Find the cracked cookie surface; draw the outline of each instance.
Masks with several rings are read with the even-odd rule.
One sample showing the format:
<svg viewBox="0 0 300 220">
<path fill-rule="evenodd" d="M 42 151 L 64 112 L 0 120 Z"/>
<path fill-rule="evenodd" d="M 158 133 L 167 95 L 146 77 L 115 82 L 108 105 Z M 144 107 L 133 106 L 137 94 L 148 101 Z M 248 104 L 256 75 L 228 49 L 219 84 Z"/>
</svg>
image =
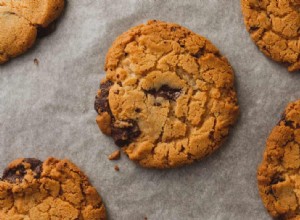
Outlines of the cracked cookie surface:
<svg viewBox="0 0 300 220">
<path fill-rule="evenodd" d="M 217 149 L 228 134 L 230 126 L 235 122 L 238 114 L 238 109 L 236 93 L 234 87 L 234 76 L 233 71 L 226 58 L 221 55 L 216 47 L 204 38 L 179 25 L 157 21 L 150 21 L 146 24 L 134 27 L 117 38 L 108 52 L 105 66 L 106 78 L 102 80 L 95 102 L 95 108 L 98 113 L 96 120 L 100 129 L 104 134 L 112 136 L 116 144 L 123 149 L 130 159 L 145 167 L 162 168 L 169 168 L 191 163 L 208 155 Z"/>
<path fill-rule="evenodd" d="M 264 156 L 262 163 L 258 169 L 258 175 L 257 173 L 259 191 L 265 206 L 271 215 L 275 218 L 285 220 L 295 220 L 300 219 L 300 175 L 299 171 L 300 165 L 300 100 L 289 104 L 285 110 L 281 120 L 271 133 L 267 141 Z"/>
<path fill-rule="evenodd" d="M 105 208 L 97 191 L 89 182 L 87 178 L 74 164 L 67 160 L 60 160 L 53 158 L 49 158 L 43 162 L 39 160 L 31 158 L 23 158 L 14 161 L 6 168 L 0 181 L 0 219 L 13 220 L 48 220 L 53 219 L 76 220 L 102 220 L 106 219 L 106 213 Z"/>
<path fill-rule="evenodd" d="M 264 54 L 276 61 L 288 64 L 288 71 L 296 71 L 300 70 L 300 0 L 242 0 L 242 9 L 244 16 L 244 22 L 253 40 Z"/>
<path fill-rule="evenodd" d="M 36 39 L 37 35 L 42 30 L 46 30 L 51 23 L 60 15 L 64 7 L 64 0 L 0 0 L 0 64 L 4 63 L 12 58 L 17 56 L 27 51 L 31 47 L 32 47 Z"/>
</svg>

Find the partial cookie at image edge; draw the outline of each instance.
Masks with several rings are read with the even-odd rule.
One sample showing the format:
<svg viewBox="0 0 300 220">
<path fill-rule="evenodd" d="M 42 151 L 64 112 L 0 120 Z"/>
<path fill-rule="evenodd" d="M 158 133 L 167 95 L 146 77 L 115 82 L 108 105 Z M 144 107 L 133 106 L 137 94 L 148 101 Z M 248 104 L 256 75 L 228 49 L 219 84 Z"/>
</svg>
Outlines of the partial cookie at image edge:
<svg viewBox="0 0 300 220">
<path fill-rule="evenodd" d="M 64 8 L 64 0 L 49 0 L 43 5 L 39 5 L 39 1 L 31 2 L 27 1 L 23 1 L 11 2 L 4 0 L 0 0 L 0 18 L 1 22 L 0 31 L 0 64 L 3 64 L 16 57 L 24 53 L 33 46 L 35 41 L 37 37 L 41 37 L 41 30 L 47 30 L 48 27 L 52 27 L 53 22 L 60 16 Z M 33 7 L 29 4 L 34 4 L 34 7 Z"/>
<path fill-rule="evenodd" d="M 270 215 L 276 218 L 284 220 L 295 220 L 300 218 L 300 193 L 300 176 L 299 172 L 300 164 L 300 100 L 288 104 L 282 116 L 282 118 L 272 131 L 268 137 L 262 163 L 258 166 L 257 176 L 259 192 L 264 204 Z"/>
<path fill-rule="evenodd" d="M 241 0 L 241 6 L 244 17 L 244 23 L 253 41 L 265 55 L 276 61 L 287 65 L 290 72 L 296 71 L 300 71 L 300 49 L 299 45 L 300 33 L 300 3 L 298 0 L 286 1 L 279 1 L 281 2 L 266 0 L 261 1 L 255 0 L 252 1 L 248 0 Z"/>
<path fill-rule="evenodd" d="M 96 189 L 90 183 L 88 179 L 78 167 L 67 159 L 61 160 L 53 158 L 49 158 L 43 162 L 37 159 L 31 158 L 20 158 L 11 162 L 4 171 L 3 176 L 0 180 L 0 196 L 1 200 L 0 207 L 0 219 L 17 218 L 21 218 L 39 219 L 44 216 L 54 216 L 63 219 L 90 219 L 107 220 L 106 211 L 103 202 Z"/>
</svg>

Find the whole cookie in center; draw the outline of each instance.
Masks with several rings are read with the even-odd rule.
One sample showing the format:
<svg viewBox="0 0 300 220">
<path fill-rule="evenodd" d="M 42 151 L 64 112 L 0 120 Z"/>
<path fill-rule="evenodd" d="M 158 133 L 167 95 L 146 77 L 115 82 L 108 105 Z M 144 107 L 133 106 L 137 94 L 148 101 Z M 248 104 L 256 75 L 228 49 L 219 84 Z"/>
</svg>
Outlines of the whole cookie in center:
<svg viewBox="0 0 300 220">
<path fill-rule="evenodd" d="M 234 75 L 231 67 L 228 62 L 208 40 L 178 25 L 159 21 L 150 21 L 146 24 L 135 27 L 124 33 L 115 40 L 107 55 L 105 67 L 106 73 L 106 78 L 102 80 L 95 102 L 95 108 L 98 113 L 96 120 L 102 132 L 112 137 L 117 145 L 123 148 L 130 159 L 137 162 L 144 167 L 169 168 L 191 163 L 208 155 L 217 149 L 228 134 L 230 126 L 235 122 L 238 114 L 237 98 L 233 83 Z"/>
<path fill-rule="evenodd" d="M 246 27 L 255 43 L 264 54 L 276 61 L 287 64 L 289 71 L 300 71 L 300 4 L 300 0 L 241 0 L 244 17 L 244 20 Z"/>
</svg>

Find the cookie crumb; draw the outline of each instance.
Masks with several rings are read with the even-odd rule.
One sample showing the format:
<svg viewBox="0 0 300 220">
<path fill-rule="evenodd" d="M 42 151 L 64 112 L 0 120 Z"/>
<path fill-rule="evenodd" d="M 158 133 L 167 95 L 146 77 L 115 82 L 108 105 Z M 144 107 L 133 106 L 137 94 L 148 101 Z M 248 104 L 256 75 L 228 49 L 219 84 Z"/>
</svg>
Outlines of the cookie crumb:
<svg viewBox="0 0 300 220">
<path fill-rule="evenodd" d="M 114 171 L 119 171 L 120 170 L 118 165 L 115 165 L 114 169 L 116 170 Z"/>
<path fill-rule="evenodd" d="M 34 60 L 34 64 L 38 66 L 39 65 L 39 61 L 36 57 Z"/>
<path fill-rule="evenodd" d="M 111 160 L 116 160 L 120 159 L 120 150 L 116 150 L 118 151 L 115 151 L 109 155 L 108 159 Z"/>
</svg>

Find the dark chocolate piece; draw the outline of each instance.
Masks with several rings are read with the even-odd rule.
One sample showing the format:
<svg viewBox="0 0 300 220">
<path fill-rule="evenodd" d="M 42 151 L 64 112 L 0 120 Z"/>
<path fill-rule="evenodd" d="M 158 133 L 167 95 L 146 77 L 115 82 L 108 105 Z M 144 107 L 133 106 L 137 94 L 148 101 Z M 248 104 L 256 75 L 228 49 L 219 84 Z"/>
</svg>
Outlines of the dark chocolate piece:
<svg viewBox="0 0 300 220">
<path fill-rule="evenodd" d="M 250 26 L 249 32 L 252 33 L 258 30 L 260 28 L 258 27 L 252 26 L 251 28 Z"/>
<path fill-rule="evenodd" d="M 108 100 L 109 91 L 114 82 L 110 81 L 105 81 L 107 82 L 101 84 L 100 87 L 101 92 L 99 96 L 96 96 L 95 103 L 94 108 L 95 106 L 95 109 L 98 113 L 103 112 L 107 112 L 110 114 L 111 118 L 111 135 L 113 138 L 117 146 L 122 147 L 129 144 L 131 142 L 140 135 L 141 132 L 136 121 L 132 120 L 127 120 L 127 121 L 130 125 L 130 126 L 123 128 L 121 128 L 114 126 L 115 120 L 114 116 L 112 115 Z M 142 110 L 137 108 L 136 111 L 138 113 Z"/>
<path fill-rule="evenodd" d="M 108 97 L 110 88 L 113 84 L 113 82 L 109 81 L 104 82 L 106 83 L 101 83 L 100 86 L 101 93 L 100 96 L 96 96 L 95 100 L 94 107 L 97 112 L 106 112 L 110 113 L 111 111 L 109 106 Z"/>
<path fill-rule="evenodd" d="M 11 168 L 6 168 L 1 179 L 5 181 L 7 181 L 11 183 L 16 183 L 17 179 L 21 182 L 26 174 L 26 172 L 25 168 L 23 164 L 20 164 L 15 167 Z M 39 178 L 42 171 L 42 161 L 32 158 L 26 158 L 22 161 L 30 164 L 30 168 L 33 172 L 37 173 L 36 174 L 35 178 Z"/>
<path fill-rule="evenodd" d="M 129 144 L 130 143 L 141 134 L 141 132 L 138 125 L 136 121 L 132 120 L 127 120 L 126 123 L 127 121 L 130 125 L 130 126 L 123 128 L 112 126 L 112 130 L 111 135 L 113 138 L 117 146 L 122 147 Z"/>
<path fill-rule="evenodd" d="M 176 99 L 180 96 L 181 92 L 181 89 L 176 89 L 168 87 L 170 86 L 164 85 L 157 89 L 159 90 L 153 89 L 144 92 L 146 92 L 146 93 L 154 96 L 155 97 L 162 97 L 169 100 L 176 101 Z"/>
<path fill-rule="evenodd" d="M 286 180 L 281 176 L 278 174 L 274 176 L 274 178 L 273 176 L 271 181 L 270 184 L 273 185 L 274 185 L 280 182 L 282 182 Z"/>
<path fill-rule="evenodd" d="M 284 114 L 282 114 L 281 119 L 278 123 L 278 126 L 281 122 L 282 121 L 283 121 L 285 125 L 286 126 L 291 128 L 295 128 L 294 127 L 293 121 L 288 120 L 286 119 L 286 115 Z"/>
<path fill-rule="evenodd" d="M 37 159 L 33 158 L 25 158 L 24 161 L 25 162 L 30 164 L 31 166 L 31 170 L 36 173 L 35 178 L 39 178 L 41 174 L 42 170 L 42 164 L 43 162 Z"/>
<path fill-rule="evenodd" d="M 25 169 L 23 165 L 19 165 L 13 168 L 6 168 L 4 171 L 3 175 L 1 179 L 5 181 L 7 181 L 11 183 L 16 183 L 16 181 L 18 178 L 21 182 L 26 174 L 26 173 Z"/>
<path fill-rule="evenodd" d="M 204 47 L 200 48 L 195 54 L 191 55 L 196 58 L 200 58 L 204 53 L 205 52 L 205 48 Z"/>
</svg>

